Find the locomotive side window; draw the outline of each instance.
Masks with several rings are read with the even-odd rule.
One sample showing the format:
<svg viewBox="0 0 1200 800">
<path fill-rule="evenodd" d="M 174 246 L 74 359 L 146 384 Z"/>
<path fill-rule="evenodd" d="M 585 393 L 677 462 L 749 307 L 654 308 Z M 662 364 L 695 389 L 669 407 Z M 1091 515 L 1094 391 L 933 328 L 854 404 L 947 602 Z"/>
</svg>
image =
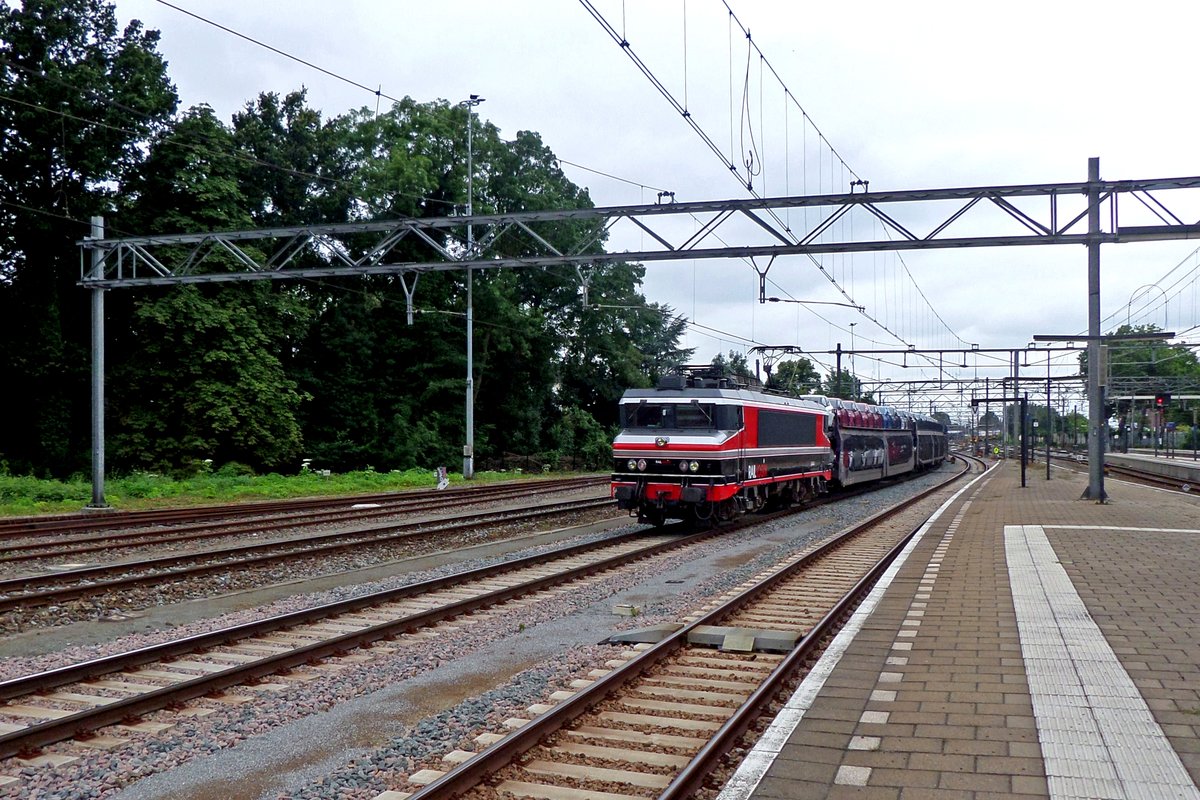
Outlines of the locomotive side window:
<svg viewBox="0 0 1200 800">
<path fill-rule="evenodd" d="M 773 411 L 761 409 L 758 414 L 759 425 L 758 440 L 760 445 L 768 446 L 789 445 L 795 446 L 814 445 L 816 441 L 816 431 L 817 415 Z"/>
<path fill-rule="evenodd" d="M 716 426 L 718 430 L 727 431 L 733 431 L 740 430 L 743 426 L 742 406 L 720 405 L 716 407 Z"/>
</svg>

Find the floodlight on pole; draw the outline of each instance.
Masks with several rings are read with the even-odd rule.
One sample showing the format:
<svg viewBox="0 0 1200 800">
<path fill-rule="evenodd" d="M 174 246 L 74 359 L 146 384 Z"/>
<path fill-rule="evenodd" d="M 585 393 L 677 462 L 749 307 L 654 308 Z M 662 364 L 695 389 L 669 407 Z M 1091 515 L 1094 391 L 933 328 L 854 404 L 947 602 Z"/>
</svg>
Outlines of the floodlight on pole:
<svg viewBox="0 0 1200 800">
<path fill-rule="evenodd" d="M 850 358 L 849 356 L 851 376 L 854 376 L 855 372 L 855 363 L 854 354 L 856 342 L 855 339 L 855 330 L 856 322 L 849 322 L 851 343 Z"/>
</svg>

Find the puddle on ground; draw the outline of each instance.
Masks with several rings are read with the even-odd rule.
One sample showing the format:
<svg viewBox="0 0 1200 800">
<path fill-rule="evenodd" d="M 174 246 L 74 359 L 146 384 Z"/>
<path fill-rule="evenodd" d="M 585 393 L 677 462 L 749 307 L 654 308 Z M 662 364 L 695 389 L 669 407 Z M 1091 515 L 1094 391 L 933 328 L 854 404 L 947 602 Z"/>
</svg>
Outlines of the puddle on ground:
<svg viewBox="0 0 1200 800">
<path fill-rule="evenodd" d="M 269 792 L 282 791 L 290 774 L 309 768 L 328 759 L 336 761 L 331 768 L 341 767 L 335 759 L 347 750 L 380 748 L 403 731 L 424 719 L 449 709 L 466 699 L 476 696 L 501 685 L 512 676 L 538 663 L 540 659 L 531 659 L 504 664 L 464 675 L 457 672 L 443 681 L 431 676 L 423 679 L 402 697 L 391 699 L 386 704 L 366 705 L 352 717 L 347 717 L 334 729 L 326 730 L 320 737 L 306 737 L 299 731 L 305 720 L 291 723 L 299 735 L 289 745 L 278 745 L 277 749 L 303 748 L 299 752 L 232 779 L 225 778 L 191 784 L 185 795 L 191 800 L 225 800 L 258 798 Z"/>
</svg>

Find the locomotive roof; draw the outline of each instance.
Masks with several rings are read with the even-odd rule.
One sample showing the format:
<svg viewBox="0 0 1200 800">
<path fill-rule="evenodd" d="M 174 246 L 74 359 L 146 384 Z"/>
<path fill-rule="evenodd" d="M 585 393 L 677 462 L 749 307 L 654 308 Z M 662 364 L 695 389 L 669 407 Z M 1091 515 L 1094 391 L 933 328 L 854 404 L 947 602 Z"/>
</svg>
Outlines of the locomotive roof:
<svg viewBox="0 0 1200 800">
<path fill-rule="evenodd" d="M 686 388 L 682 389 L 627 389 L 622 396 L 621 402 L 648 400 L 656 400 L 660 401 L 704 399 L 713 400 L 724 400 L 786 406 L 828 413 L 828 409 L 820 404 L 787 396 L 767 394 L 741 389 L 705 388 Z"/>
<path fill-rule="evenodd" d="M 641 389 L 628 389 L 623 393 L 620 402 L 657 400 L 662 401 L 703 399 L 736 401 L 788 406 L 827 413 L 832 413 L 828 407 L 820 403 L 788 396 L 769 394 L 743 389 L 717 388 L 699 388 L 688 387 L 680 389 L 649 388 Z M 920 413 L 896 411 L 904 416 L 912 418 L 922 423 L 943 426 L 934 418 Z"/>
</svg>

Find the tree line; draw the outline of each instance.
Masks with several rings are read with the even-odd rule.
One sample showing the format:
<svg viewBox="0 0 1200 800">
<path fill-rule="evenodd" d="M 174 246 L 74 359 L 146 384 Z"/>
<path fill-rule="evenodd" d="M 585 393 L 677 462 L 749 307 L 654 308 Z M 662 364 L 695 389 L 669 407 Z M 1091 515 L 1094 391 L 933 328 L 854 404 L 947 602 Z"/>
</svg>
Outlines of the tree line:
<svg viewBox="0 0 1200 800">
<path fill-rule="evenodd" d="M 462 214 L 467 194 L 467 108 L 441 100 L 419 102 L 408 97 L 378 112 L 364 108 L 329 117 L 308 105 L 304 90 L 258 94 L 226 122 L 205 104 L 182 109 L 159 47 L 159 34 L 135 21 L 119 31 L 112 4 L 103 0 L 29 0 L 0 4 L 0 337 L 0 471 L 62 477 L 88 469 L 89 457 L 89 293 L 80 288 L 80 248 L 91 215 L 103 216 L 110 237 Z M 398 276 L 112 290 L 106 294 L 108 463 L 113 470 L 195 471 L 211 464 L 241 464 L 255 470 L 290 470 L 307 458 L 319 467 L 397 469 L 458 464 L 465 437 L 465 273 L 455 270 L 421 274 L 414 297 L 418 312 L 408 325 L 405 289 Z M 475 451 L 482 467 L 512 452 L 593 467 L 607 464 L 618 395 L 629 386 L 646 386 L 692 354 L 678 345 L 686 322 L 642 295 L 643 266 L 623 263 L 592 267 L 586 306 L 573 269 L 475 270 Z M 505 140 L 493 124 L 476 120 L 473 135 L 473 203 L 476 214 L 591 207 L 589 192 L 568 180 L 550 148 L 531 130 Z M 604 231 L 588 222 L 559 225 L 549 242 L 563 251 L 604 247 Z M 510 235 L 491 245 L 495 256 L 519 255 L 529 243 Z M 309 249 L 294 264 L 318 266 L 326 256 Z M 216 254 L 205 260 L 205 270 L 230 269 Z"/>
</svg>

